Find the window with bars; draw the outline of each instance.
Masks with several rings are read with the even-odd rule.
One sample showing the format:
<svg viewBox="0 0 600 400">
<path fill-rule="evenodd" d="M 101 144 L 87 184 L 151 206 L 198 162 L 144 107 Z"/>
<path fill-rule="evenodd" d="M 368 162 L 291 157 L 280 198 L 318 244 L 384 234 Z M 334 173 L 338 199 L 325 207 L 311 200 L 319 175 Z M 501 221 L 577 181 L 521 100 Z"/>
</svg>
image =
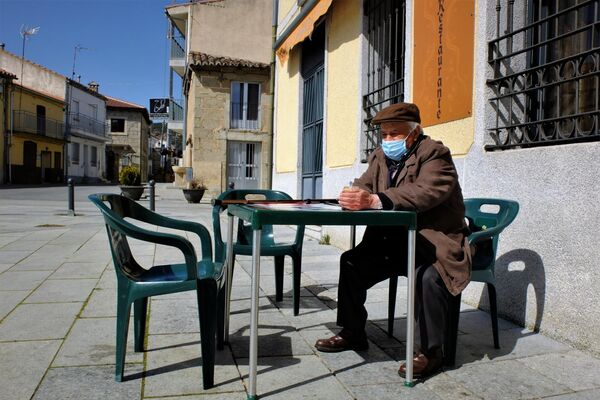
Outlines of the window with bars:
<svg viewBox="0 0 600 400">
<path fill-rule="evenodd" d="M 405 0 L 364 0 L 364 28 L 367 45 L 366 53 L 367 57 L 365 61 L 366 75 L 365 93 L 363 97 L 364 123 L 364 140 L 361 146 L 364 156 L 362 161 L 366 162 L 368 156 L 379 144 L 378 130 L 370 122 L 377 112 L 388 105 L 404 101 L 404 61 L 405 39 Z"/>
<path fill-rule="evenodd" d="M 600 109 L 600 0 L 527 0 L 524 26 L 513 30 L 514 17 L 521 10 L 514 10 L 514 0 L 502 1 L 496 2 L 496 24 L 497 38 L 489 42 L 488 59 L 493 71 L 493 78 L 487 81 L 493 93 L 489 101 L 492 108 L 496 114 L 495 123 L 489 130 L 491 142 L 485 146 L 487 150 L 493 150 L 573 143 L 600 139 L 599 119 Z"/>
</svg>

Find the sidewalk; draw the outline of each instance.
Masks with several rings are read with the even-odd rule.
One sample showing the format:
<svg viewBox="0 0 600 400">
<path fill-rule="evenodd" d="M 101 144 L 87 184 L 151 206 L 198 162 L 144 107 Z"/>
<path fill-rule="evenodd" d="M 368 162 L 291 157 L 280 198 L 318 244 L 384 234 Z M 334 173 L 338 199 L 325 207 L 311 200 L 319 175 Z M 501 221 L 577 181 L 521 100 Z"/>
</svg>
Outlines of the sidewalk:
<svg viewBox="0 0 600 400">
<path fill-rule="evenodd" d="M 117 192 L 119 188 L 108 186 L 76 188 L 76 217 L 66 216 L 66 187 L 0 190 L 0 399 L 182 399 L 246 399 L 250 309 L 250 258 L 238 256 L 234 275 L 229 347 L 217 353 L 214 389 L 202 391 L 198 319 L 195 295 L 191 292 L 152 298 L 149 304 L 150 313 L 146 352 L 134 354 L 131 328 L 123 383 L 114 382 L 115 342 L 115 278 L 103 221 L 94 206 L 85 199 L 89 192 Z M 500 319 L 500 350 L 494 349 L 488 314 L 463 304 L 460 320 L 456 367 L 411 388 L 405 388 L 396 372 L 404 356 L 406 280 L 399 279 L 395 337 L 387 338 L 387 281 L 370 290 L 367 302 L 369 312 L 368 335 L 370 342 L 369 351 L 328 354 L 314 351 L 315 340 L 338 331 L 335 327 L 339 248 L 319 244 L 309 236 L 304 241 L 300 316 L 293 317 L 291 295 L 291 261 L 287 258 L 283 302 L 274 303 L 273 260 L 263 257 L 261 267 L 258 391 L 261 399 L 501 399 L 538 398 L 590 400 L 600 398 L 600 360 L 558 342 Z M 212 231 L 210 204 L 186 204 L 180 190 L 167 189 L 166 184 L 157 184 L 156 211 L 172 217 L 199 221 Z M 183 258 L 173 250 L 137 243 L 131 247 L 142 266 Z M 293 231 L 282 226 L 276 233 L 292 237 Z"/>
</svg>

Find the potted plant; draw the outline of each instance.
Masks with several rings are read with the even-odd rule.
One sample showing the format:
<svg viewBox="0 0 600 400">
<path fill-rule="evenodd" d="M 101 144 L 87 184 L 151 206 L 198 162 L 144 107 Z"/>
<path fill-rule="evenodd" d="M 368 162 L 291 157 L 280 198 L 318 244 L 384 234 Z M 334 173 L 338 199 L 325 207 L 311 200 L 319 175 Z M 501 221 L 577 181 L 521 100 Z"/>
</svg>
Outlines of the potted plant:
<svg viewBox="0 0 600 400">
<path fill-rule="evenodd" d="M 139 200 L 144 192 L 144 186 L 141 185 L 141 176 L 139 168 L 132 166 L 126 166 L 121 169 L 119 176 L 119 181 L 122 195 L 129 198 L 133 200 Z"/>
<path fill-rule="evenodd" d="M 183 193 L 186 200 L 190 203 L 199 203 L 203 196 L 203 195 L 207 188 L 199 179 L 195 178 L 187 183 L 187 188 L 183 188 Z"/>
</svg>

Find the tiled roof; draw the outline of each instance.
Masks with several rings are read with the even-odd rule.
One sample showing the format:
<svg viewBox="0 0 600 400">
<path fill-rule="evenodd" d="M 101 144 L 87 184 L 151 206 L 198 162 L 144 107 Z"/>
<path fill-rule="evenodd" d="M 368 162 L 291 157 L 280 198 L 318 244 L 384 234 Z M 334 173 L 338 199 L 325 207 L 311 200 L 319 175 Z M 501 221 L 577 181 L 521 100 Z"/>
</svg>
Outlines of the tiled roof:
<svg viewBox="0 0 600 400">
<path fill-rule="evenodd" d="M 106 103 L 107 107 L 122 108 L 129 108 L 144 109 L 146 108 L 142 106 L 137 104 L 114 98 L 109 96 L 104 96 L 108 99 Z"/>
<path fill-rule="evenodd" d="M 269 64 L 234 58 L 215 56 L 199 52 L 191 52 L 191 63 L 193 66 L 208 67 L 234 67 L 257 68 L 261 69 L 268 68 Z"/>
<path fill-rule="evenodd" d="M 107 100 L 106 99 L 106 104 L 107 108 L 117 108 L 137 111 L 141 112 L 144 116 L 146 120 L 150 125 L 152 121 L 151 122 L 147 108 L 140 105 L 123 100 L 114 98 L 109 96 L 105 96 Z"/>
<path fill-rule="evenodd" d="M 0 76 L 2 76 L 7 78 L 16 79 L 17 77 L 16 75 L 12 73 L 1 68 L 0 69 Z"/>
</svg>

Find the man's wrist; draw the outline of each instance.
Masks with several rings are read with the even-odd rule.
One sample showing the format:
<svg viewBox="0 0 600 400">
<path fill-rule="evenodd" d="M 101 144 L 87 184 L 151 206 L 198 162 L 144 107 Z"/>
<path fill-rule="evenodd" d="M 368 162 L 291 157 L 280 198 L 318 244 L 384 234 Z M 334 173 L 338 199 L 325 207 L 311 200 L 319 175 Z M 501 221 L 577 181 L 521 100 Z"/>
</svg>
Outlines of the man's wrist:
<svg viewBox="0 0 600 400">
<path fill-rule="evenodd" d="M 371 194 L 370 197 L 370 203 L 369 208 L 378 210 L 383 209 L 383 206 L 381 201 L 378 195 L 376 194 Z"/>
</svg>

